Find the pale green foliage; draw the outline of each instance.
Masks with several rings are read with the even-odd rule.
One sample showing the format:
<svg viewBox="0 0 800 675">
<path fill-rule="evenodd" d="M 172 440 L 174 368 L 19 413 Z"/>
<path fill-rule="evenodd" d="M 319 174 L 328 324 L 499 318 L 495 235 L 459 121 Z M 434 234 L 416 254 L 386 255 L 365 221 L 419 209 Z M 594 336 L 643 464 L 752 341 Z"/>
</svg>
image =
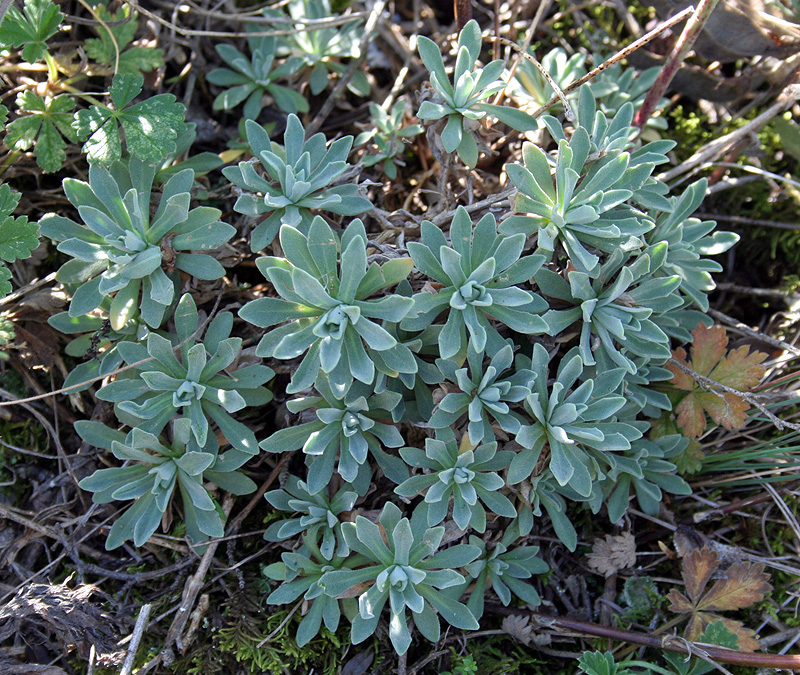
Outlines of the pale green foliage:
<svg viewBox="0 0 800 675">
<path fill-rule="evenodd" d="M 536 273 L 536 282 L 546 296 L 574 305 L 569 309 L 548 311 L 545 315 L 553 334 L 558 334 L 576 322 L 581 322 L 579 350 L 585 366 L 595 365 L 595 351 L 602 350 L 612 363 L 630 373 L 635 373 L 637 369 L 632 357 L 637 356 L 663 364 L 670 356 L 669 339 L 666 334 L 654 321 L 657 315 L 664 314 L 683 305 L 683 301 L 676 292 L 681 282 L 679 276 L 654 276 L 654 272 L 662 265 L 667 252 L 667 243 L 661 243 L 651 248 L 651 254 L 640 254 L 630 265 L 625 265 L 625 254 L 617 252 L 592 276 L 583 272 L 573 271 L 568 273 L 568 281 L 552 271 L 543 269 Z M 594 336 L 599 339 L 599 344 L 593 344 Z"/>
<path fill-rule="evenodd" d="M 567 485 L 579 495 L 589 497 L 593 490 L 593 484 L 602 478 L 608 466 L 615 466 L 614 451 L 629 450 L 631 441 L 642 436 L 641 431 L 629 424 L 616 421 L 614 415 L 625 403 L 624 397 L 612 394 L 621 382 L 624 370 L 620 368 L 600 374 L 595 380 L 588 379 L 575 387 L 583 371 L 582 357 L 575 349 L 565 355 L 558 365 L 555 382 L 548 386 L 549 355 L 543 345 L 535 344 L 530 368 L 536 374 L 532 393 L 525 399 L 525 407 L 534 423 L 524 426 L 516 436 L 516 441 L 525 448 L 516 455 L 510 466 L 507 479 L 510 484 L 518 483 L 531 477 L 544 445 L 549 445 L 550 455 L 547 466 L 561 487 Z"/>
<path fill-rule="evenodd" d="M 448 318 L 439 335 L 440 354 L 442 358 L 459 357 L 462 361 L 467 351 L 467 331 L 471 351 L 481 353 L 485 350 L 494 353 L 506 344 L 489 320 L 493 319 L 522 334 L 538 334 L 547 332 L 548 324 L 539 314 L 547 309 L 547 303 L 534 293 L 519 286 L 528 281 L 542 265 L 543 257 L 536 255 L 522 255 L 526 238 L 520 234 L 508 236 L 498 234 L 494 215 L 486 214 L 474 227 L 466 209 L 458 207 L 450 227 L 450 244 L 440 229 L 429 221 L 423 221 L 421 228 L 421 241 L 407 244 L 416 269 L 443 286 L 435 293 L 422 292 L 415 295 L 413 309 L 400 325 L 407 330 L 421 330 L 433 323 L 444 310 L 448 311 Z"/>
<path fill-rule="evenodd" d="M 294 115 L 288 115 L 283 147 L 272 142 L 263 127 L 250 120 L 246 122 L 247 139 L 254 159 L 222 170 L 226 178 L 246 191 L 237 199 L 234 208 L 237 212 L 252 216 L 270 213 L 269 217 L 260 223 L 251 233 L 251 248 L 255 253 L 269 246 L 283 223 L 307 233 L 313 217 L 312 210 L 321 210 L 343 215 L 357 215 L 372 209 L 372 203 L 358 195 L 358 186 L 354 184 L 334 185 L 335 181 L 349 168 L 347 157 L 353 142 L 352 135 L 339 138 L 328 146 L 322 132 L 307 139 L 301 121 Z M 266 174 L 259 173 L 256 168 L 259 163 Z"/>
<path fill-rule="evenodd" d="M 363 145 L 371 141 L 371 145 L 377 151 L 363 157 L 362 161 L 365 166 L 372 166 L 383 161 L 383 170 L 387 177 L 393 179 L 397 178 L 397 166 L 404 164 L 402 159 L 404 139 L 413 137 L 422 133 L 424 128 L 417 124 L 403 126 L 403 120 L 405 112 L 405 103 L 401 100 L 397 100 L 389 113 L 375 103 L 370 104 L 371 123 L 374 128 L 370 131 L 366 131 L 355 138 L 355 146 Z"/>
<path fill-rule="evenodd" d="M 513 348 L 508 344 L 493 355 L 488 366 L 483 367 L 483 354 L 468 350 L 469 369 L 459 367 L 452 361 L 438 358 L 437 365 L 446 379 L 458 385 L 460 391 L 448 393 L 440 402 L 428 424 L 435 429 L 450 428 L 463 414 L 468 414 L 468 432 L 470 443 L 474 446 L 481 442 L 490 442 L 495 436 L 492 426 L 493 419 L 504 432 L 517 433 L 524 422 L 523 417 L 511 410 L 509 404 L 519 403 L 531 393 L 531 386 L 535 375 L 531 370 L 521 368 L 500 378 L 511 367 L 513 360 Z"/>
<path fill-rule="evenodd" d="M 193 171 L 188 169 L 175 174 L 165 185 L 157 210 L 151 218 L 151 192 L 156 168 L 134 158 L 114 164 L 108 169 L 93 164 L 89 170 L 89 184 L 73 179 L 64 180 L 64 191 L 84 222 L 83 226 L 63 216 L 48 213 L 40 222 L 41 232 L 59 243 L 58 250 L 75 258 L 60 268 L 57 278 L 64 283 L 77 285 L 69 310 L 70 317 L 77 317 L 93 311 L 109 296 L 114 296 L 109 311 L 111 327 L 118 331 L 138 314 L 151 327 L 158 328 L 175 299 L 178 269 L 201 279 L 213 280 L 222 277 L 225 272 L 221 264 L 209 255 L 189 251 L 210 251 L 219 247 L 231 238 L 236 229 L 219 221 L 220 211 L 209 207 L 190 208 Z"/>
<path fill-rule="evenodd" d="M 371 454 L 387 475 L 397 483 L 407 478 L 407 471 L 403 462 L 383 451 L 382 446 L 393 448 L 403 446 L 403 438 L 396 427 L 380 421 L 391 417 L 391 412 L 399 402 L 400 395 L 390 391 L 373 394 L 370 387 L 359 383 L 354 384 L 342 399 L 337 397 L 324 377 L 320 377 L 314 385 L 321 396 L 310 396 L 292 400 L 287 403 L 287 408 L 294 413 L 314 409 L 317 419 L 309 422 L 280 429 L 261 442 L 261 448 L 269 452 L 290 452 L 302 448 L 309 468 L 306 484 L 310 494 L 318 494 L 330 483 L 337 456 L 339 460 L 335 471 L 363 496 L 368 489 L 373 475 L 366 458 Z"/>
<path fill-rule="evenodd" d="M 552 99 L 556 94 L 549 83 L 535 65 L 528 60 L 523 58 L 519 63 L 514 75 L 514 80 L 509 87 L 517 98 L 537 108 L 544 105 Z M 541 64 L 544 69 L 562 90 L 587 73 L 584 63 L 587 57 L 578 51 L 570 56 L 560 47 L 555 47 L 547 50 L 541 59 Z M 548 109 L 551 114 L 563 110 L 560 101 Z M 528 48 L 531 55 L 536 57 L 533 48 Z"/>
<path fill-rule="evenodd" d="M 298 22 L 295 26 L 296 30 L 278 41 L 278 53 L 288 53 L 292 58 L 301 59 L 305 67 L 303 75 L 307 77 L 311 94 L 316 95 L 324 91 L 327 87 L 332 75 L 342 75 L 349 67 L 339 59 L 358 58 L 363 26 L 359 18 L 341 25 L 312 29 L 306 23 L 311 20 L 323 20 L 333 17 L 330 0 L 291 0 L 287 7 L 291 18 Z M 347 86 L 350 91 L 359 96 L 368 96 L 370 92 L 370 84 L 362 71 L 356 71 Z M 264 10 L 265 16 L 281 14 Z"/>
<path fill-rule="evenodd" d="M 230 415 L 248 406 L 262 405 L 271 400 L 271 392 L 262 386 L 275 375 L 267 366 L 257 364 L 230 370 L 241 350 L 241 338 L 228 337 L 234 320 L 230 313 L 221 313 L 209 323 L 203 341 L 198 337 L 199 315 L 192 297 L 184 294 L 175 312 L 176 335 L 173 342 L 157 333 L 149 333 L 145 343 L 122 341 L 116 347 L 124 362 L 132 368 L 121 377 L 105 385 L 97 394 L 98 398 L 116 403 L 116 412 L 122 421 L 153 434 L 159 434 L 169 421 L 179 416 L 190 420 L 192 433 L 198 444 L 204 445 L 212 433 L 211 422 L 215 423 L 231 444 L 243 453 L 257 454 L 258 448 L 254 433 Z"/>
<path fill-rule="evenodd" d="M 343 523 L 342 529 L 349 547 L 367 559 L 367 565 L 358 569 L 330 571 L 318 581 L 327 594 L 335 597 L 358 584 L 370 584 L 368 589 L 359 596 L 359 614 L 352 620 L 351 641 L 358 644 L 374 633 L 383 608 L 390 601 L 389 637 L 396 651 L 401 655 L 407 651 L 411 641 L 406 608 L 411 611 L 416 628 L 429 640 L 436 642 L 440 639 L 440 626 L 437 614 L 453 626 L 467 630 L 477 630 L 478 622 L 467 607 L 439 591 L 462 583 L 465 578 L 453 569 L 472 562 L 481 552 L 476 546 L 456 545 L 437 553 L 444 534 L 444 527 L 429 528 L 418 519 L 403 518 L 400 509 L 391 503 L 386 503 L 379 518 L 386 536 L 385 541 L 377 524 L 359 515 L 354 523 Z"/>
<path fill-rule="evenodd" d="M 256 489 L 255 483 L 237 470 L 250 456 L 233 449 L 221 454 L 213 433 L 199 444 L 188 417 L 175 421 L 172 430 L 172 442 L 166 441 L 140 428 L 133 429 L 128 435 L 97 422 L 79 421 L 74 425 L 83 440 L 96 447 L 111 451 L 117 459 L 128 462 L 126 466 L 99 470 L 79 483 L 80 487 L 94 493 L 93 502 L 102 504 L 117 500 L 134 500 L 133 504 L 114 522 L 106 542 L 106 548 L 111 551 L 131 539 L 136 546 L 142 546 L 156 530 L 176 491 L 181 495 L 187 533 L 194 543 L 224 535 L 224 524 L 219 511 L 219 506 L 203 484 L 208 481 L 233 494 L 248 494 Z"/>
<path fill-rule="evenodd" d="M 271 523 L 263 537 L 268 541 L 283 541 L 303 533 L 304 540 L 308 546 L 310 540 L 325 560 L 331 560 L 334 556 L 345 557 L 350 553 L 341 533 L 340 514 L 351 511 L 358 496 L 356 492 L 342 488 L 330 500 L 324 490 L 312 495 L 306 484 L 290 474 L 282 489 L 267 492 L 265 498 L 275 509 L 298 513 L 300 517 L 284 519 Z"/>
<path fill-rule="evenodd" d="M 456 48 L 456 61 L 452 79 L 447 74 L 440 49 L 431 39 L 421 36 L 418 40 L 418 49 L 422 60 L 430 74 L 430 81 L 434 94 L 432 99 L 423 101 L 416 116 L 424 120 L 441 120 L 446 118 L 446 123 L 439 133 L 444 150 L 449 153 L 456 152 L 466 166 L 473 167 L 477 164 L 479 149 L 473 133 L 479 126 L 479 120 L 490 114 L 517 130 L 524 131 L 536 130 L 538 123 L 526 113 L 514 108 L 486 103 L 486 99 L 504 89 L 506 85 L 500 78 L 504 70 L 504 62 L 500 59 L 492 61 L 483 68 L 475 67 L 481 51 L 481 33 L 477 22 L 471 19 L 460 32 Z"/>
<path fill-rule="evenodd" d="M 480 618 L 483 614 L 485 592 L 489 584 L 504 606 L 508 606 L 511 601 L 511 593 L 530 605 L 538 606 L 541 602 L 539 595 L 534 587 L 522 580 L 540 574 L 546 573 L 549 569 L 548 565 L 538 557 L 539 547 L 535 546 L 519 547 L 509 550 L 505 544 L 499 542 L 489 549 L 483 539 L 470 535 L 469 543 L 481 550 L 481 557 L 464 567 L 475 582 L 467 605 L 476 617 Z"/>
<path fill-rule="evenodd" d="M 357 611 L 354 600 L 350 597 L 340 600 L 327 594 L 320 580 L 326 573 L 336 570 L 349 569 L 366 561 L 362 556 L 338 557 L 328 560 L 321 556 L 316 547 L 307 542 L 297 553 L 281 553 L 282 562 L 271 565 L 264 569 L 264 574 L 272 579 L 285 582 L 267 597 L 267 603 L 277 605 L 295 602 L 302 595 L 304 601 L 308 603 L 309 608 L 297 630 L 296 639 L 298 646 L 302 647 L 317 635 L 323 623 L 328 630 L 333 632 L 337 630 L 342 613 L 340 603 L 347 606 L 349 615 L 354 615 Z"/>
<path fill-rule="evenodd" d="M 277 39 L 273 36 L 255 35 L 253 33 L 264 32 L 266 24 L 247 24 L 247 30 L 250 34 L 247 39 L 251 55 L 250 59 L 232 45 L 222 43 L 216 46 L 217 53 L 230 68 L 217 68 L 206 75 L 207 81 L 216 85 L 230 87 L 217 96 L 213 104 L 215 110 L 234 108 L 244 101 L 243 115 L 248 119 L 256 119 L 264 106 L 264 95 L 269 94 L 281 109 L 290 113 L 305 112 L 309 110 L 308 102 L 302 95 L 292 89 L 276 83 L 277 80 L 284 79 L 302 67 L 303 60 L 294 56 L 273 69 Z"/>
<path fill-rule="evenodd" d="M 465 530 L 471 527 L 482 533 L 486 528 L 486 515 L 484 506 L 497 515 L 512 518 L 516 516 L 516 511 L 510 500 L 498 491 L 505 486 L 505 482 L 497 472 L 507 468 L 513 456 L 512 452 L 504 451 L 497 452 L 497 443 L 493 442 L 480 445 L 473 450 L 459 451 L 455 438 L 449 430 L 440 433 L 437 439 L 426 438 L 424 451 L 411 447 L 401 448 L 400 453 L 404 461 L 412 467 L 428 469 L 428 473 L 412 476 L 395 488 L 395 493 L 408 498 L 425 491 L 425 500 L 417 509 L 421 516 L 426 513 L 428 526 L 439 525 L 447 516 L 451 495 L 453 498 L 453 520 L 460 529 Z"/>
<path fill-rule="evenodd" d="M 410 259 L 397 258 L 380 266 L 375 263 L 368 266 L 366 251 L 367 239 L 363 224 L 356 219 L 338 238 L 322 218 L 318 217 L 312 222 L 307 236 L 288 225 L 282 225 L 280 239 L 285 258 L 260 257 L 255 264 L 274 286 L 280 298 L 259 298 L 248 303 L 239 313 L 242 318 L 262 329 L 284 323 L 263 336 L 257 347 L 256 355 L 290 360 L 305 354 L 286 391 L 293 394 L 312 385 L 322 372 L 326 375 L 331 388 L 339 398 L 344 396 L 354 379 L 370 385 L 375 379 L 375 363 L 370 354 L 380 351 L 382 362 L 392 369 L 390 375 L 400 372 L 416 373 L 417 365 L 412 353 L 381 326 L 383 321 L 398 322 L 406 316 L 413 303 L 412 299 L 396 295 L 387 295 L 379 299 L 369 299 L 373 295 L 402 281 L 411 271 Z"/>
</svg>

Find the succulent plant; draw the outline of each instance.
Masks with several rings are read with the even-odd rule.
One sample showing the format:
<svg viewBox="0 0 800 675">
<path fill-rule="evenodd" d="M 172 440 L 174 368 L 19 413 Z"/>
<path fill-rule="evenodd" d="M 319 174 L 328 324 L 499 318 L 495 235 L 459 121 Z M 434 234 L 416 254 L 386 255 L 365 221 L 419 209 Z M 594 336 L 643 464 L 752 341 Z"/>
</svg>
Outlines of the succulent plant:
<svg viewBox="0 0 800 675">
<path fill-rule="evenodd" d="M 613 363 L 631 373 L 636 373 L 636 366 L 631 357 L 635 355 L 661 364 L 670 357 L 669 338 L 651 318 L 682 306 L 684 300 L 676 293 L 681 281 L 679 276 L 656 276 L 652 273 L 661 267 L 668 248 L 665 242 L 652 247 L 650 254 L 641 254 L 629 265 L 625 265 L 626 256 L 618 250 L 592 277 L 588 274 L 576 271 L 568 272 L 568 280 L 549 270 L 540 270 L 536 275 L 537 284 L 545 295 L 573 305 L 570 309 L 548 311 L 545 317 L 555 335 L 578 321 L 582 321 L 579 348 L 584 365 L 595 365 L 595 350 L 602 350 Z M 593 335 L 600 341 L 593 345 Z"/>
<path fill-rule="evenodd" d="M 267 452 L 288 452 L 300 449 L 305 453 L 309 469 L 306 485 L 310 495 L 316 495 L 330 483 L 338 455 L 337 473 L 360 494 L 366 494 L 372 475 L 367 459 L 370 453 L 389 477 L 399 483 L 407 477 L 407 471 L 402 461 L 385 453 L 381 446 L 393 448 L 402 446 L 404 441 L 396 426 L 380 421 L 391 419 L 391 410 L 399 403 L 400 395 L 390 391 L 374 394 L 371 388 L 362 384 L 353 385 L 342 400 L 336 396 L 323 376 L 314 385 L 321 396 L 309 396 L 291 400 L 286 404 L 289 411 L 296 413 L 313 409 L 317 419 L 301 424 L 280 429 L 259 444 Z"/>
<path fill-rule="evenodd" d="M 493 442 L 480 445 L 475 449 L 460 452 L 454 436 L 443 431 L 437 439 L 425 438 L 425 451 L 408 446 L 400 450 L 401 456 L 409 466 L 430 470 L 428 473 L 412 476 L 395 488 L 395 493 L 408 498 L 425 491 L 425 501 L 419 506 L 427 516 L 428 526 L 435 526 L 442 522 L 448 513 L 451 495 L 453 499 L 453 520 L 460 529 L 467 530 L 470 526 L 480 533 L 486 530 L 486 515 L 484 506 L 497 515 L 512 518 L 516 516 L 516 511 L 510 500 L 498 491 L 505 486 L 505 482 L 497 472 L 508 467 L 513 455 L 510 451 L 497 451 L 497 444 Z"/>
<path fill-rule="evenodd" d="M 327 573 L 335 570 L 346 569 L 363 562 L 362 556 L 351 556 L 347 558 L 336 557 L 331 560 L 324 559 L 304 546 L 298 552 L 281 554 L 282 561 L 269 566 L 264 570 L 264 574 L 272 579 L 285 582 L 267 597 L 266 602 L 274 605 L 287 604 L 293 602 L 302 595 L 309 608 L 297 629 L 295 637 L 298 646 L 302 647 L 317 635 L 323 623 L 329 631 L 335 632 L 340 624 L 341 612 L 340 603 L 348 605 L 354 615 L 357 610 L 354 600 L 349 598 L 340 600 L 325 593 L 325 589 L 320 583 L 321 578 Z"/>
<path fill-rule="evenodd" d="M 483 367 L 483 355 L 468 350 L 469 368 L 460 368 L 452 361 L 438 358 L 437 365 L 446 379 L 457 384 L 460 392 L 448 392 L 439 403 L 428 423 L 433 429 L 450 428 L 466 413 L 469 417 L 468 432 L 470 444 L 474 447 L 482 442 L 489 442 L 496 437 L 491 423 L 493 418 L 503 431 L 514 434 L 520 430 L 524 420 L 519 414 L 511 410 L 509 403 L 519 403 L 530 394 L 534 373 L 527 369 L 520 369 L 503 379 L 499 378 L 513 363 L 513 349 L 509 344 L 493 355 L 488 366 Z"/>
<path fill-rule="evenodd" d="M 473 132 L 478 126 L 478 121 L 490 114 L 517 130 L 524 131 L 535 130 L 538 126 L 537 121 L 520 109 L 486 103 L 486 99 L 504 89 L 506 84 L 501 78 L 505 63 L 500 59 L 494 60 L 482 68 L 475 68 L 481 49 L 481 33 L 478 23 L 471 19 L 460 32 L 456 48 L 457 57 L 452 82 L 446 72 L 440 48 L 430 39 L 420 35 L 418 41 L 418 49 L 422 60 L 430 74 L 430 81 L 434 94 L 432 99 L 423 101 L 416 116 L 424 120 L 447 120 L 439 135 L 445 151 L 449 153 L 456 152 L 466 166 L 473 167 L 478 163 L 479 150 Z"/>
<path fill-rule="evenodd" d="M 450 245 L 440 229 L 428 220 L 421 223 L 421 242 L 408 242 L 408 250 L 418 270 L 441 286 L 436 293 L 421 292 L 414 295 L 413 309 L 401 323 L 403 330 L 421 330 L 432 324 L 442 312 L 448 311 L 447 320 L 439 335 L 440 356 L 445 359 L 466 356 L 468 331 L 470 349 L 477 353 L 499 351 L 506 343 L 488 319 L 494 319 L 514 331 L 525 334 L 547 333 L 548 325 L 539 314 L 547 309 L 547 303 L 534 293 L 519 286 L 530 280 L 543 263 L 543 256 L 522 255 L 525 244 L 525 235 L 499 236 L 494 215 L 487 214 L 473 227 L 471 218 L 465 208 L 459 206 L 450 225 Z"/>
<path fill-rule="evenodd" d="M 470 536 L 469 543 L 481 549 L 481 557 L 465 566 L 466 570 L 475 581 L 467 605 L 476 617 L 482 617 L 486 590 L 490 586 L 505 607 L 509 605 L 512 593 L 530 605 L 538 606 L 541 602 L 539 595 L 534 587 L 522 580 L 549 571 L 549 566 L 542 559 L 537 557 L 539 546 L 524 546 L 510 549 L 504 544 L 498 541 L 490 550 L 484 541 L 474 536 Z"/>
<path fill-rule="evenodd" d="M 80 487 L 94 493 L 93 502 L 103 504 L 118 500 L 134 500 L 133 504 L 113 524 L 105 543 L 109 551 L 120 546 L 127 540 L 132 540 L 136 546 L 142 546 L 157 529 L 177 490 L 181 494 L 187 534 L 194 543 L 225 534 L 219 506 L 203 484 L 208 481 L 233 494 L 247 494 L 255 490 L 256 484 L 238 470 L 250 456 L 237 450 L 219 454 L 216 438 L 209 434 L 202 445 L 198 443 L 188 418 L 177 419 L 172 428 L 173 439 L 170 443 L 138 427 L 126 434 L 109 428 L 99 422 L 79 421 L 74 426 L 83 440 L 96 447 L 111 451 L 116 458 L 131 463 L 125 466 L 99 470 L 79 483 Z"/>
<path fill-rule="evenodd" d="M 191 420 L 191 430 L 198 444 L 205 446 L 213 421 L 231 444 L 240 451 L 257 455 L 258 448 L 253 431 L 229 415 L 249 405 L 262 405 L 272 399 L 271 392 L 262 385 L 274 376 L 272 369 L 260 364 L 246 366 L 227 374 L 223 374 L 235 361 L 241 350 L 241 338 L 229 338 L 233 320 L 231 313 L 222 313 L 209 323 L 202 341 L 197 340 L 199 317 L 193 298 L 187 294 L 182 297 L 175 314 L 175 343 L 155 332 L 148 335 L 145 344 L 126 341 L 118 343 L 117 350 L 126 364 L 133 367 L 125 375 L 107 384 L 97 392 L 98 399 L 115 402 L 117 414 L 123 421 L 144 431 L 158 435 L 172 418 L 181 416 Z"/>
<path fill-rule="evenodd" d="M 318 546 L 321 556 L 326 560 L 331 560 L 335 557 L 345 557 L 350 553 L 341 533 L 340 514 L 351 511 L 358 496 L 356 492 L 342 488 L 330 500 L 324 490 L 314 494 L 310 493 L 307 485 L 296 477 L 289 475 L 282 489 L 267 492 L 265 497 L 272 506 L 279 510 L 300 513 L 299 517 L 280 520 L 270 524 L 263 537 L 268 541 L 282 541 L 296 536 L 302 533 L 305 541 L 311 540 Z"/>
<path fill-rule="evenodd" d="M 397 164 L 404 164 L 399 157 L 403 154 L 404 146 L 404 140 L 423 133 L 422 126 L 415 124 L 403 126 L 403 120 L 405 113 L 405 104 L 403 100 L 397 100 L 389 113 L 379 105 L 372 103 L 369 107 L 373 129 L 362 133 L 356 137 L 354 145 L 357 147 L 370 142 L 377 152 L 364 155 L 361 161 L 366 166 L 372 166 L 383 161 L 383 170 L 388 178 L 393 179 L 397 178 Z"/>
<path fill-rule="evenodd" d="M 229 88 L 219 94 L 215 99 L 213 105 L 214 110 L 233 109 L 244 101 L 243 115 L 248 119 L 256 119 L 263 108 L 265 94 L 270 94 L 279 108 L 288 113 L 307 112 L 310 108 L 308 102 L 301 94 L 290 88 L 276 83 L 280 80 L 287 78 L 303 66 L 303 60 L 298 57 L 289 58 L 282 64 L 274 68 L 276 41 L 275 36 L 253 35 L 253 33 L 263 32 L 263 26 L 256 24 L 247 24 L 246 29 L 250 34 L 247 39 L 249 49 L 251 53 L 251 59 L 231 45 L 224 43 L 216 45 L 216 52 L 229 67 L 212 70 L 205 76 L 209 83 Z"/>
<path fill-rule="evenodd" d="M 335 597 L 359 584 L 369 584 L 369 588 L 358 597 L 359 612 L 352 621 L 351 642 L 356 645 L 373 634 L 386 602 L 390 600 L 389 638 L 398 654 L 404 654 L 410 645 L 411 639 L 406 608 L 411 611 L 417 629 L 429 640 L 436 642 L 440 639 L 440 627 L 437 613 L 451 625 L 468 630 L 477 630 L 478 622 L 467 607 L 439 591 L 462 583 L 465 578 L 453 569 L 472 562 L 481 553 L 479 548 L 469 545 L 459 545 L 437 552 L 444 534 L 444 527 L 427 528 L 421 520 L 408 520 L 394 504 L 386 502 L 379 520 L 386 537 L 384 541 L 379 525 L 362 516 L 357 516 L 355 523 L 344 523 L 342 529 L 349 547 L 366 558 L 366 566 L 350 570 L 335 570 L 326 573 L 318 582 L 328 595 Z"/>
<path fill-rule="evenodd" d="M 81 225 L 63 216 L 48 213 L 40 222 L 41 233 L 59 242 L 58 250 L 74 258 L 59 269 L 56 278 L 64 284 L 77 284 L 69 309 L 69 316 L 74 318 L 90 313 L 103 303 L 105 297 L 114 296 L 108 311 L 112 330 L 119 331 L 138 310 L 143 320 L 152 328 L 160 327 L 170 307 L 175 303 L 179 269 L 199 279 L 213 280 L 224 276 L 225 270 L 219 262 L 207 253 L 229 241 L 236 229 L 219 221 L 220 211 L 209 207 L 190 208 L 194 171 L 186 169 L 172 176 L 165 185 L 156 213 L 151 217 L 151 193 L 156 167 L 134 158 L 114 163 L 108 170 L 95 164 L 89 168 L 89 183 L 65 178 L 64 191 L 86 225 Z"/>
<path fill-rule="evenodd" d="M 257 356 L 290 359 L 305 355 L 286 390 L 289 394 L 311 387 L 322 371 L 327 378 L 334 393 L 340 398 L 346 394 L 354 379 L 370 385 L 375 380 L 375 360 L 371 355 L 379 351 L 382 363 L 392 369 L 389 374 L 417 372 L 417 364 L 411 351 L 381 326 L 382 321 L 398 322 L 407 314 L 413 304 L 412 298 L 392 295 L 370 300 L 372 295 L 405 279 L 411 271 L 411 260 L 398 257 L 380 266 L 374 263 L 368 267 L 366 254 L 367 238 L 362 221 L 352 221 L 339 239 L 321 217 L 312 222 L 307 236 L 287 224 L 281 228 L 280 243 L 286 258 L 262 257 L 255 261 L 259 269 L 274 286 L 280 298 L 259 298 L 248 303 L 240 310 L 239 317 L 261 328 L 282 324 L 262 336 L 256 350 Z"/>
<path fill-rule="evenodd" d="M 533 392 L 525 399 L 525 407 L 534 422 L 524 426 L 516 436 L 516 440 L 523 448 L 514 458 L 508 471 L 507 482 L 514 485 L 532 476 L 543 449 L 547 446 L 549 454 L 547 465 L 560 486 L 568 486 L 581 496 L 588 497 L 593 492 L 593 483 L 604 477 L 604 469 L 597 460 L 613 464 L 613 457 L 606 457 L 611 453 L 630 449 L 630 442 L 642 436 L 641 431 L 626 423 L 615 421 L 614 415 L 625 403 L 624 397 L 610 393 L 617 390 L 625 371 L 619 368 L 600 374 L 596 380 L 586 380 L 573 389 L 583 371 L 582 358 L 577 349 L 570 350 L 559 363 L 555 381 L 548 387 L 549 354 L 541 344 L 535 344 L 530 368 L 536 375 L 533 385 Z"/>
<path fill-rule="evenodd" d="M 333 185 L 350 166 L 346 160 L 354 141 L 352 136 L 341 137 L 328 146 L 324 134 L 318 133 L 305 140 L 305 130 L 296 115 L 288 115 L 283 148 L 271 141 L 265 129 L 252 120 L 247 120 L 245 124 L 247 140 L 254 158 L 222 170 L 225 177 L 244 191 L 233 206 L 237 212 L 251 216 L 271 213 L 251 232 L 251 248 L 255 253 L 270 245 L 282 224 L 289 225 L 307 234 L 313 218 L 312 210 L 321 210 L 343 215 L 357 215 L 372 209 L 371 201 L 358 195 L 358 186 L 354 184 Z M 263 168 L 263 174 L 257 170 L 257 164 Z"/>
</svg>

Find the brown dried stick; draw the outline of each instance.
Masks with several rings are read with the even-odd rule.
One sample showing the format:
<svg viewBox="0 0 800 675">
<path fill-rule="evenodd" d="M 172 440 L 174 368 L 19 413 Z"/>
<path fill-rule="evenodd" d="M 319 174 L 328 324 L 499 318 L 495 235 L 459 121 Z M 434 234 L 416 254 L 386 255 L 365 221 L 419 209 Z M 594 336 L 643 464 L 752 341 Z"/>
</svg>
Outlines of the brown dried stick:
<svg viewBox="0 0 800 675">
<path fill-rule="evenodd" d="M 696 40 L 719 0 L 700 0 L 696 10 L 688 21 L 665 63 L 656 81 L 647 94 L 641 107 L 634 117 L 633 125 L 643 129 L 674 77 Z"/>
<path fill-rule="evenodd" d="M 651 41 L 664 31 L 679 23 L 693 11 L 693 7 L 690 6 L 671 18 L 661 23 L 644 35 L 636 40 L 616 54 L 565 88 L 562 93 L 568 94 L 592 79 L 605 70 Z M 555 96 L 531 115 L 537 117 L 560 100 L 558 96 Z"/>
</svg>

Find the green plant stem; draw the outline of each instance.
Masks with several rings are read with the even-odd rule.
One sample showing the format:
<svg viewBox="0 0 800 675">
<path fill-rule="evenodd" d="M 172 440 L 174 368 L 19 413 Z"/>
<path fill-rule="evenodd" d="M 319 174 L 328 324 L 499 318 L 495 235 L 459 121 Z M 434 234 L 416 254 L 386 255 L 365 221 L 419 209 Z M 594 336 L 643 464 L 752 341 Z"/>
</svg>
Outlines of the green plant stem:
<svg viewBox="0 0 800 675">
<path fill-rule="evenodd" d="M 87 94 L 76 88 L 68 84 L 69 80 L 61 84 L 62 89 L 83 99 L 94 105 L 107 110 L 113 110 L 108 106 L 107 106 L 91 95 Z"/>
<path fill-rule="evenodd" d="M 640 109 L 635 115 L 633 123 L 638 129 L 643 129 L 693 45 L 719 0 L 700 0 L 695 12 L 688 20 L 678 40 L 674 46 L 653 86 L 649 91 Z"/>
<path fill-rule="evenodd" d="M 579 632 L 589 635 L 642 645 L 648 647 L 684 654 L 691 656 L 701 654 L 721 663 L 759 668 L 770 668 L 800 671 L 800 655 L 764 654 L 753 652 L 741 652 L 710 645 L 696 643 L 674 636 L 665 636 L 661 638 L 629 630 L 616 628 L 528 611 L 528 613 L 539 626 Z M 490 609 L 498 614 L 509 616 L 522 613 L 526 610 L 495 606 Z"/>
<path fill-rule="evenodd" d="M 57 65 L 54 58 L 49 51 L 44 51 L 44 57 L 48 71 L 48 81 L 51 83 L 55 83 L 58 79 L 59 75 Z"/>
<path fill-rule="evenodd" d="M 18 150 L 14 150 L 8 154 L 7 158 L 0 166 L 0 176 L 2 176 L 9 167 L 12 166 L 21 153 L 22 152 Z"/>
</svg>

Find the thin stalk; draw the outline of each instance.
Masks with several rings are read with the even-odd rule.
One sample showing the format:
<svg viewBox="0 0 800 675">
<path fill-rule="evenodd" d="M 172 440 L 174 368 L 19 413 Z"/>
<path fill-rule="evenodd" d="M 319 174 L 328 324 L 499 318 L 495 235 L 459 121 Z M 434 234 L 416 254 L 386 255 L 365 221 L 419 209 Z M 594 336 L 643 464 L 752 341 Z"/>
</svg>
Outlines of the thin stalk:
<svg viewBox="0 0 800 675">
<path fill-rule="evenodd" d="M 700 0 L 695 12 L 688 20 L 680 36 L 653 86 L 649 91 L 640 109 L 635 116 L 633 124 L 639 128 L 643 129 L 689 52 L 719 0 Z"/>
</svg>

